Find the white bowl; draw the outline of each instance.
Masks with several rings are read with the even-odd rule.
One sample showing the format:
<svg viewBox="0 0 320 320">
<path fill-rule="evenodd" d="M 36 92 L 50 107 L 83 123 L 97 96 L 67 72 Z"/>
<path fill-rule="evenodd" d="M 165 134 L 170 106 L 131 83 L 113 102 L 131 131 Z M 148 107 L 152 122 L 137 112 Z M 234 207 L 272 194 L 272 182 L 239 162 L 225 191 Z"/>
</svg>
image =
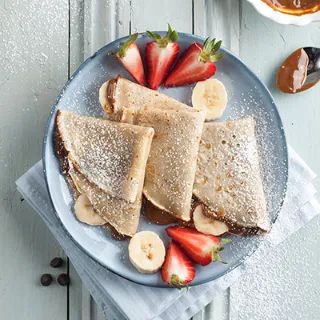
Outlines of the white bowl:
<svg viewBox="0 0 320 320">
<path fill-rule="evenodd" d="M 301 26 L 308 24 L 315 21 L 320 21 L 320 11 L 311 14 L 307 14 L 300 16 L 291 15 L 282 13 L 273 9 L 264 2 L 260 0 L 246 0 L 249 2 L 253 5 L 258 12 L 264 16 L 273 20 L 281 24 L 290 24 L 294 25 Z"/>
</svg>

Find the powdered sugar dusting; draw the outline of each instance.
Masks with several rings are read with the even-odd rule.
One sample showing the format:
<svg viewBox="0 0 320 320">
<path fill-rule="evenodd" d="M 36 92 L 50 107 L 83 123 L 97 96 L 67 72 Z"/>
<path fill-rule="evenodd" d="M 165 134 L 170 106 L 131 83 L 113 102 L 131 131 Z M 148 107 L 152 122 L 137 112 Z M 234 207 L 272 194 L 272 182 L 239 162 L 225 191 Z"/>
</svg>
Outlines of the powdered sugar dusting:
<svg viewBox="0 0 320 320">
<path fill-rule="evenodd" d="M 93 183 L 110 195 L 133 202 L 137 199 L 141 184 L 142 186 L 147 156 L 143 151 L 147 148 L 147 143 L 150 142 L 152 135 L 152 130 L 124 124 L 117 123 L 90 117 L 83 117 L 64 111 L 59 114 L 57 120 L 58 129 L 69 155 L 79 171 L 85 175 L 91 183 Z M 150 138 L 143 140 L 145 136 Z"/>
<path fill-rule="evenodd" d="M 228 105 L 223 116 L 219 121 L 231 120 L 246 117 L 253 117 L 256 122 L 256 133 L 265 193 L 267 200 L 268 209 L 272 222 L 280 209 L 284 195 L 286 184 L 287 171 L 285 142 L 283 138 L 278 115 L 266 90 L 248 70 L 232 56 L 227 54 L 217 65 L 218 72 L 214 76 L 225 84 L 229 97 Z M 89 61 L 85 67 L 74 78 L 61 97 L 58 108 L 67 109 L 79 114 L 98 116 L 103 116 L 98 99 L 98 91 L 101 85 L 110 78 L 114 78 L 119 74 L 131 80 L 127 73 L 109 53 L 118 49 L 119 41 L 102 50 L 99 54 Z M 194 283 L 211 280 L 220 276 L 240 263 L 256 249 L 264 237 L 245 237 L 229 236 L 232 240 L 232 244 L 228 244 L 222 254 L 222 258 L 228 261 L 228 265 L 213 264 L 205 268 L 197 267 L 197 276 Z M 134 270 L 130 269 L 130 263 L 124 252 L 124 259 L 119 259 L 118 270 L 125 268 L 124 274 L 131 279 L 139 279 L 139 281 L 161 285 L 161 280 L 156 274 L 149 278 L 141 277 Z M 171 96 L 182 102 L 190 105 L 193 86 L 165 89 L 161 87 L 159 91 Z M 169 240 L 162 226 L 152 225 L 142 217 L 140 219 L 139 230 L 145 229 L 155 231 L 167 244 Z M 182 51 L 194 40 L 182 35 L 178 41 Z M 119 244 L 106 236 L 100 239 L 105 242 L 106 246 L 115 246 L 120 249 Z M 138 39 L 138 44 L 143 51 L 148 39 L 144 35 Z M 109 260 L 104 262 L 108 266 Z M 82 231 L 78 228 L 77 232 Z"/>
<path fill-rule="evenodd" d="M 147 198 L 155 205 L 170 211 L 175 215 L 186 221 L 190 220 L 190 207 L 192 195 L 192 189 L 196 167 L 196 159 L 198 151 L 198 146 L 204 120 L 204 114 L 202 113 L 179 110 L 167 110 L 148 108 L 142 109 L 137 117 L 137 125 L 150 126 L 155 129 L 155 133 L 148 161 L 144 191 Z"/>
<path fill-rule="evenodd" d="M 238 120 L 217 123 L 205 124 L 202 136 L 202 142 L 199 149 L 198 169 L 196 176 L 194 187 L 194 194 L 208 206 L 209 206 L 213 216 L 229 221 L 230 223 L 248 228 L 256 228 L 262 225 L 268 225 L 269 223 L 266 211 L 266 203 L 259 168 L 259 158 L 257 152 L 256 142 L 254 130 L 254 120 L 251 118 L 243 118 Z"/>
</svg>

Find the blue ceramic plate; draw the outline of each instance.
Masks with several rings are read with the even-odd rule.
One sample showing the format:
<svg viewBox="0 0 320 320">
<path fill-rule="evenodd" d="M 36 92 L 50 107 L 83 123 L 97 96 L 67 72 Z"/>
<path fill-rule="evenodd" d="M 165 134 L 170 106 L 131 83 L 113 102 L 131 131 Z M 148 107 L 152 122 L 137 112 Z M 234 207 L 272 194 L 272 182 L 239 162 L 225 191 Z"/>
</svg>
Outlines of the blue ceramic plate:
<svg viewBox="0 0 320 320">
<path fill-rule="evenodd" d="M 115 41 L 104 47 L 83 63 L 63 89 L 50 115 L 44 140 L 43 157 L 46 178 L 48 187 L 53 204 L 62 224 L 74 240 L 85 252 L 102 265 L 121 276 L 138 283 L 151 286 L 162 287 L 166 286 L 162 281 L 159 273 L 151 275 L 140 274 L 130 263 L 127 250 L 128 241 L 121 242 L 113 240 L 104 228 L 88 226 L 79 222 L 73 212 L 73 200 L 63 175 L 60 173 L 59 164 L 54 152 L 53 139 L 53 132 L 57 109 L 65 109 L 79 114 L 100 117 L 102 113 L 98 99 L 98 91 L 101 84 L 110 78 L 119 75 L 132 79 L 126 71 L 108 52 L 117 51 L 121 42 L 125 42 L 124 38 Z M 223 81 L 228 92 L 229 99 L 226 111 L 220 121 L 250 116 L 256 119 L 256 128 L 259 151 L 261 159 L 264 187 L 271 219 L 274 222 L 281 208 L 285 194 L 288 174 L 286 141 L 280 117 L 272 97 L 266 87 L 258 78 L 242 61 L 229 51 L 222 48 L 226 57 L 217 63 L 217 72 L 214 77 Z M 223 260 L 228 261 L 227 265 L 215 263 L 205 267 L 196 266 L 196 278 L 191 285 L 198 285 L 218 278 L 241 264 L 248 256 L 254 252 L 262 241 L 264 237 L 244 236 L 246 237 L 230 236 L 232 241 L 222 253 Z M 170 89 L 160 88 L 160 91 L 190 105 L 193 86 L 187 86 Z M 139 226 L 139 230 L 154 230 L 167 244 L 169 240 L 165 231 L 165 227 L 151 224 L 142 215 Z M 204 38 L 186 34 L 179 34 L 179 43 L 182 52 L 193 42 L 203 42 Z M 140 34 L 137 43 L 142 53 L 149 40 L 145 34 Z"/>
</svg>

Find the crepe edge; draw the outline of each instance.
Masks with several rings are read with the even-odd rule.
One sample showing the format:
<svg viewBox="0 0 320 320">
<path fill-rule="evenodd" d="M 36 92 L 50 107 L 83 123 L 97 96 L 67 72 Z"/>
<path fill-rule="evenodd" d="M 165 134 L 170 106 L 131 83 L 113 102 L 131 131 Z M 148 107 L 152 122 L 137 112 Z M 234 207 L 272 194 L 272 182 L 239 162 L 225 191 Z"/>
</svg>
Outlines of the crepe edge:
<svg viewBox="0 0 320 320">
<path fill-rule="evenodd" d="M 66 149 L 67 153 L 68 153 L 68 157 L 72 162 L 74 166 L 90 183 L 103 192 L 108 195 L 112 197 L 113 197 L 127 201 L 133 204 L 137 199 L 138 195 L 138 191 L 134 198 L 133 197 L 128 197 L 128 198 L 118 195 L 111 193 L 107 191 L 99 185 L 92 181 L 90 179 L 87 175 L 81 168 L 81 167 L 74 158 L 69 150 Z M 61 117 L 63 112 L 68 112 L 69 114 L 69 111 L 65 111 L 59 109 L 56 118 L 56 129 L 58 134 L 63 142 L 63 143 L 65 147 L 65 138 L 59 127 L 59 122 L 61 121 Z"/>
<path fill-rule="evenodd" d="M 143 190 L 143 194 L 147 200 L 148 201 L 149 201 L 157 208 L 168 213 L 174 217 L 180 220 L 185 222 L 189 222 L 191 219 L 191 215 L 189 212 L 189 217 L 184 217 L 184 215 L 178 215 L 162 206 L 162 205 L 155 201 L 154 202 L 153 196 L 152 198 L 144 188 Z M 190 205 L 190 211 L 191 209 L 191 203 Z"/>
<path fill-rule="evenodd" d="M 113 223 L 112 223 L 108 220 L 106 218 L 103 214 L 96 210 L 95 206 L 92 204 L 93 207 L 96 213 L 97 214 L 104 220 L 106 221 L 106 224 L 108 224 L 114 228 L 120 235 L 131 237 L 135 234 L 138 228 L 139 222 L 139 218 L 137 224 L 132 232 L 123 232 L 122 230 L 120 231 L 118 226 L 117 226 Z M 71 174 L 70 173 L 70 178 L 75 186 L 78 193 L 82 194 L 81 190 L 78 189 L 81 189 L 77 187 L 77 183 L 74 180 Z M 95 185 L 93 184 L 84 176 L 84 177 L 88 182 L 88 183 L 91 187 L 95 188 Z M 77 171 L 77 169 L 73 167 L 70 167 L 69 171 L 72 170 L 72 169 Z M 78 173 L 82 175 L 82 174 L 79 170 Z M 120 200 L 125 201 L 125 200 L 120 199 Z M 105 226 L 104 224 L 103 226 Z"/>
<path fill-rule="evenodd" d="M 69 167 L 68 171 L 66 172 L 61 171 L 63 174 L 67 182 L 69 187 L 73 193 L 74 202 L 76 200 L 78 196 L 82 194 L 80 190 L 76 187 L 76 184 L 73 179 L 69 172 L 70 169 L 76 170 L 81 174 L 82 174 L 91 186 L 98 189 L 102 192 L 111 197 L 114 197 L 109 194 L 105 193 L 102 189 L 98 187 L 85 176 L 81 171 L 77 169 L 77 164 L 75 167 L 75 164 L 70 157 L 70 154 L 67 150 L 67 155 L 68 159 Z M 107 225 L 109 225 L 115 229 L 121 236 L 126 236 L 131 237 L 136 233 L 139 223 L 140 222 L 138 222 L 134 232 L 126 233 L 119 232 L 117 227 L 112 224 L 101 214 L 100 215 L 94 207 L 95 212 L 102 218 L 106 221 L 106 224 L 102 226 L 104 227 Z M 65 144 L 58 126 L 56 123 L 55 130 L 55 134 L 60 138 L 62 142 L 65 148 Z M 57 119 L 60 114 L 61 114 L 61 110 L 58 110 L 58 112 Z M 140 197 L 140 203 L 142 200 L 142 193 Z M 57 154 L 57 150 L 55 150 L 55 152 L 59 157 L 59 154 Z M 119 200 L 125 201 L 127 201 L 123 199 Z M 61 163 L 59 166 L 60 166 L 61 169 Z M 56 138 L 55 136 L 54 139 Z"/>
</svg>

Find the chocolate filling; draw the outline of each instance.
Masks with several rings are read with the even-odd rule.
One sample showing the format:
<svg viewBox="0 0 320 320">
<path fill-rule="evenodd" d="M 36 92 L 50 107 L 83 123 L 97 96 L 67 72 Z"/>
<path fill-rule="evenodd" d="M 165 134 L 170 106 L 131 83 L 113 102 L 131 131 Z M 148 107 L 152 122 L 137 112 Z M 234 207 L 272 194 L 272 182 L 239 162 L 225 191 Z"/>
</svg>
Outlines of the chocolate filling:
<svg viewBox="0 0 320 320">
<path fill-rule="evenodd" d="M 319 11 L 320 9 L 320 0 L 267 0 L 261 0 L 264 2 L 274 9 L 274 10 L 293 15 L 298 15 L 298 16 Z"/>
</svg>

